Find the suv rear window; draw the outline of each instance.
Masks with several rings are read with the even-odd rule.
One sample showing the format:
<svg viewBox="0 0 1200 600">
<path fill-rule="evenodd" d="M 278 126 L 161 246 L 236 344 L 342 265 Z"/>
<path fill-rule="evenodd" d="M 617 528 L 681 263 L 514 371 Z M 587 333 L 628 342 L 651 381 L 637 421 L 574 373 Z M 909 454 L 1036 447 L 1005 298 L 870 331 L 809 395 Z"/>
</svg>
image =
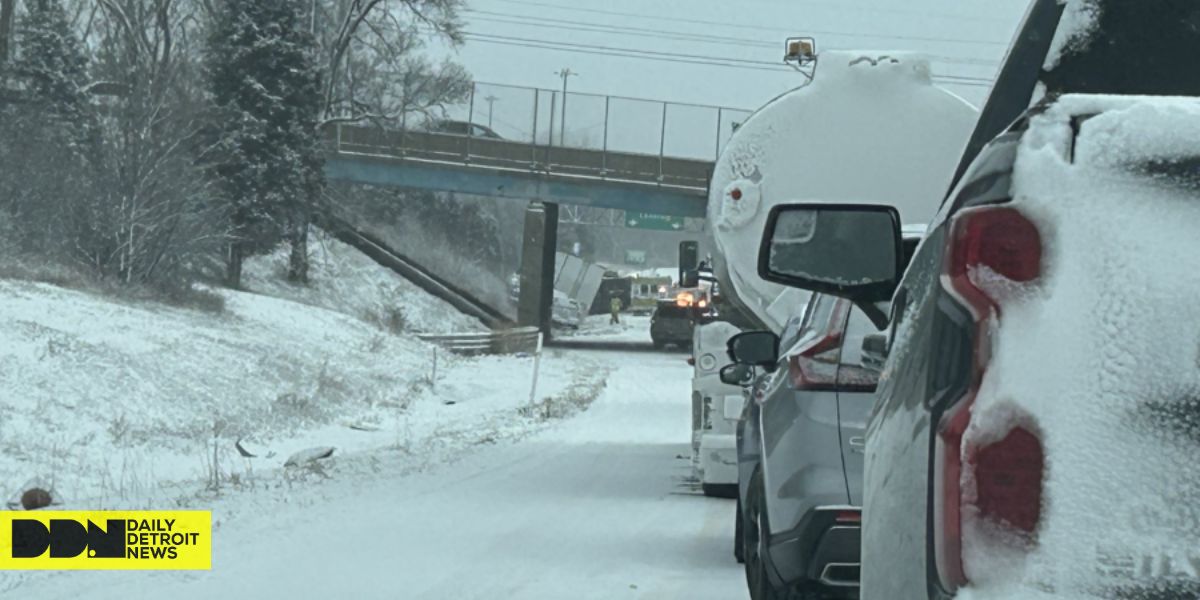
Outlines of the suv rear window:
<svg viewBox="0 0 1200 600">
<path fill-rule="evenodd" d="M 685 307 L 674 304 L 661 304 L 657 306 L 656 317 L 675 318 L 690 318 L 688 307 Z"/>
<path fill-rule="evenodd" d="M 1200 7 L 1195 2 L 1176 0 L 1072 0 L 1096 11 L 1095 27 L 1065 49 L 1056 65 L 1042 77 L 1048 91 L 1066 93 L 1170 95 L 1200 96 L 1200 72 L 1183 57 L 1200 56 Z M 1068 26 L 1065 18 L 1060 27 Z"/>
<path fill-rule="evenodd" d="M 879 372 L 875 369 L 864 363 L 863 343 L 867 336 L 881 333 L 861 310 L 855 307 L 851 311 L 844 334 L 837 379 L 840 388 L 859 389 L 866 391 L 873 391 L 878 382 Z"/>
</svg>

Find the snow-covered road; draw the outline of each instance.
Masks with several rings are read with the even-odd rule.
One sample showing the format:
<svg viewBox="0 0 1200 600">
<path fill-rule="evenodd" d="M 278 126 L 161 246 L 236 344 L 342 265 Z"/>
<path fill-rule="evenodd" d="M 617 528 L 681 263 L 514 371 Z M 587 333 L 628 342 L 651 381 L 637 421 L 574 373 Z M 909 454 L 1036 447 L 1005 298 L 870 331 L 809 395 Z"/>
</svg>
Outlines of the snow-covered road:
<svg viewBox="0 0 1200 600">
<path fill-rule="evenodd" d="M 241 514 L 219 525 L 214 541 L 213 570 L 206 573 L 64 573 L 28 580 L 16 590 L 23 598 L 170 598 L 174 600 L 224 598 L 355 598 L 738 599 L 746 597 L 743 575 L 732 556 L 733 505 L 729 501 L 704 498 L 688 488 L 689 371 L 681 356 L 652 354 L 598 356 L 616 367 L 602 396 L 584 414 L 519 443 L 495 445 L 458 462 L 416 475 L 390 477 L 386 470 L 320 486 L 338 488 L 275 507 L 266 514 Z"/>
</svg>

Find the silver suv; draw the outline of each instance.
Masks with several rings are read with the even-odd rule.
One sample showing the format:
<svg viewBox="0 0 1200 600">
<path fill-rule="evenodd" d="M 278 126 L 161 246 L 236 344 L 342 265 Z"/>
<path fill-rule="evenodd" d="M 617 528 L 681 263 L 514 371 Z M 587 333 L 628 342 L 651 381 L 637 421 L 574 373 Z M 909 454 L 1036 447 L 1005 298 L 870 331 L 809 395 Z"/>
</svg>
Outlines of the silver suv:
<svg viewBox="0 0 1200 600">
<path fill-rule="evenodd" d="M 878 332 L 867 316 L 847 301 L 818 293 L 809 299 L 794 344 L 780 352 L 777 337 L 768 332 L 749 332 L 730 340 L 730 355 L 740 363 L 758 366 L 771 371 L 758 411 L 758 422 L 745 424 L 757 428 L 761 458 L 749 481 L 743 513 L 743 551 L 751 594 L 755 600 L 833 596 L 856 597 L 858 584 L 864 438 L 866 421 L 871 409 L 878 374 L 864 367 L 864 344 L 870 347 Z"/>
</svg>

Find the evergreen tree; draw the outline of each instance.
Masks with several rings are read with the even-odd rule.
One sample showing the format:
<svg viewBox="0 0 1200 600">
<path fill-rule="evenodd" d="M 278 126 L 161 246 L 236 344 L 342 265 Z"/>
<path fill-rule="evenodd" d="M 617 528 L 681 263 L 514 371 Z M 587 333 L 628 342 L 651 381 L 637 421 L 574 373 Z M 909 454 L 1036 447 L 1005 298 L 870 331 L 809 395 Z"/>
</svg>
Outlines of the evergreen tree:
<svg viewBox="0 0 1200 600">
<path fill-rule="evenodd" d="M 307 232 L 323 183 L 316 125 L 321 103 L 321 80 L 315 64 L 315 45 L 302 17 L 301 4 L 290 0 L 221 0 L 209 39 L 206 60 L 209 87 L 220 113 L 215 173 L 230 211 L 234 239 L 228 252 L 227 282 L 234 287 L 240 286 L 242 260 L 251 254 L 268 250 L 286 239 L 293 245 L 289 277 L 297 282 L 307 280 Z"/>
<path fill-rule="evenodd" d="M 71 25 L 60 0 L 42 0 L 29 6 L 28 12 L 19 24 L 19 50 L 11 68 L 11 74 L 23 89 L 23 102 L 36 110 L 41 121 L 50 126 L 75 131 L 74 142 L 86 139 L 90 116 L 87 96 L 82 90 L 88 80 L 88 59 L 83 50 L 83 45 Z"/>
<path fill-rule="evenodd" d="M 0 207 L 10 213 L 19 243 L 24 251 L 60 250 L 74 243 L 73 232 L 65 230 L 67 217 L 88 204 L 91 188 L 87 183 L 96 134 L 94 114 L 88 95 L 82 89 L 87 83 L 89 62 L 80 40 L 71 27 L 61 0 L 44 0 L 28 4 L 27 12 L 16 22 L 16 42 L 10 62 L 0 65 L 0 88 L 5 91 L 6 101 L 0 103 L 0 151 Z"/>
</svg>

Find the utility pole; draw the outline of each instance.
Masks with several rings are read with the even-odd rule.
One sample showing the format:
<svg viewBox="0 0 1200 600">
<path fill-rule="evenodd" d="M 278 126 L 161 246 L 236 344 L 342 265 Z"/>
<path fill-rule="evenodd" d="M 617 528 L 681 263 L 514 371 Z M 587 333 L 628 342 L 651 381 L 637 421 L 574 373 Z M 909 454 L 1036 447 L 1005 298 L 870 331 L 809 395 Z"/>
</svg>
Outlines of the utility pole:
<svg viewBox="0 0 1200 600">
<path fill-rule="evenodd" d="M 568 78 L 572 76 L 579 76 L 578 73 L 571 71 L 569 67 L 563 67 L 565 68 L 555 73 L 563 79 L 563 98 L 561 115 L 560 134 L 560 146 L 565 145 L 565 131 L 567 92 L 568 82 Z"/>
<path fill-rule="evenodd" d="M 490 130 L 493 125 L 492 119 L 493 113 L 493 106 L 496 101 L 500 99 L 495 96 L 490 94 L 483 99 L 488 103 L 488 126 Z"/>
</svg>

